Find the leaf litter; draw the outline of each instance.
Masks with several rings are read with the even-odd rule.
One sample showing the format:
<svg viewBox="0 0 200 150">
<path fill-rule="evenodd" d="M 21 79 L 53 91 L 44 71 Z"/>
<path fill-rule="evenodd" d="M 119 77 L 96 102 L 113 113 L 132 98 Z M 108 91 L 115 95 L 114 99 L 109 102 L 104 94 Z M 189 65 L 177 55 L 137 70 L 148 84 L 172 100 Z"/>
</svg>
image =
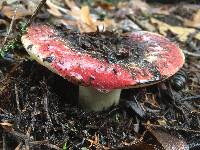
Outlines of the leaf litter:
<svg viewBox="0 0 200 150">
<path fill-rule="evenodd" d="M 34 21 L 39 22 L 49 22 L 53 24 L 62 24 L 68 28 L 81 32 L 88 32 L 95 31 L 99 28 L 103 30 L 108 30 L 116 32 L 125 32 L 129 31 L 121 28 L 118 24 L 122 20 L 127 19 L 140 27 L 150 31 L 155 30 L 180 44 L 180 46 L 186 53 L 186 62 L 183 68 L 189 78 L 185 81 L 180 75 L 176 81 L 168 80 L 160 84 L 145 88 L 124 90 L 121 95 L 122 99 L 120 105 L 105 111 L 96 113 L 89 112 L 85 112 L 76 105 L 77 101 L 78 88 L 34 62 L 29 60 L 23 49 L 19 47 L 7 52 L 0 60 L 0 112 L 1 126 L 0 130 L 1 136 L 0 142 L 1 147 L 5 146 L 12 149 L 48 149 L 129 149 L 169 149 L 173 147 L 177 149 L 198 149 L 200 146 L 199 96 L 200 86 L 199 57 L 195 54 L 198 54 L 200 48 L 198 34 L 198 7 L 194 4 L 185 3 L 185 5 L 179 4 L 155 4 L 140 2 L 145 4 L 139 6 L 130 1 L 123 1 L 116 4 L 102 1 L 81 4 L 80 2 L 67 0 L 54 2 L 54 1 L 47 0 L 46 6 L 40 12 Z M 5 27 L 7 28 L 12 19 L 15 10 L 18 6 L 18 11 L 16 14 L 16 21 L 8 41 L 14 38 L 19 31 L 18 25 L 20 21 L 27 21 L 26 17 L 31 15 L 39 2 L 38 0 L 30 1 L 26 0 L 19 4 L 18 1 L 8 1 L 0 1 L 0 10 L 1 22 L 3 29 L 1 33 L 0 40 L 4 40 L 6 33 Z M 174 17 L 178 20 L 182 20 L 177 27 L 169 23 L 162 20 L 163 12 L 156 11 L 165 9 L 164 15 L 170 15 Z M 189 18 L 180 14 L 172 13 L 173 8 L 181 8 L 186 9 L 187 5 L 191 9 L 195 9 Z M 174 89 L 173 84 L 179 84 L 184 82 L 184 86 L 178 92 Z M 48 10 L 47 17 L 39 18 L 46 10 Z M 134 19 L 127 18 L 128 15 L 134 15 Z M 175 139 L 170 143 L 167 139 Z M 99 13 L 98 9 L 102 10 L 102 14 Z M 195 31 L 197 34 L 192 35 Z"/>
</svg>

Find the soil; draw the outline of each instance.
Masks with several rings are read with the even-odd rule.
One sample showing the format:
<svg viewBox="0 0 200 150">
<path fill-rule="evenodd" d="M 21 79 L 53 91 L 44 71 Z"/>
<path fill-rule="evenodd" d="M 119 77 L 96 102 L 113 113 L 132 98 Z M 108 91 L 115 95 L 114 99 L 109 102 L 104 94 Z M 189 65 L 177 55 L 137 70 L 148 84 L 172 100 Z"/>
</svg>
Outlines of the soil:
<svg viewBox="0 0 200 150">
<path fill-rule="evenodd" d="M 24 148 L 29 149 L 148 149 L 152 150 L 161 149 L 166 149 L 175 143 L 177 149 L 187 148 L 191 150 L 195 150 L 200 149 L 200 117 L 199 113 L 200 105 L 200 71 L 199 57 L 194 55 L 186 55 L 186 61 L 183 68 L 176 74 L 167 80 L 152 86 L 134 89 L 124 90 L 122 91 L 120 104 L 102 112 L 86 112 L 77 105 L 78 101 L 78 86 L 72 84 L 48 70 L 44 67 L 29 59 L 28 56 L 23 48 L 20 48 L 10 52 L 2 59 L 0 59 L 0 126 L 0 147 L 6 149 L 20 149 Z M 189 50 L 191 52 L 197 52 L 187 43 L 179 43 L 181 48 Z M 113 63 L 116 59 L 124 59 L 128 54 L 121 54 L 115 53 L 114 59 L 109 60 Z M 197 42 L 191 38 L 189 42 L 196 42 L 196 48 L 199 48 Z M 85 43 L 81 47 L 92 48 Z M 91 39 L 96 41 L 97 34 Z M 108 42 L 112 41 L 113 35 L 109 41 Z M 169 34 L 169 38 L 173 35 Z M 118 41 L 118 37 L 114 42 Z"/>
</svg>

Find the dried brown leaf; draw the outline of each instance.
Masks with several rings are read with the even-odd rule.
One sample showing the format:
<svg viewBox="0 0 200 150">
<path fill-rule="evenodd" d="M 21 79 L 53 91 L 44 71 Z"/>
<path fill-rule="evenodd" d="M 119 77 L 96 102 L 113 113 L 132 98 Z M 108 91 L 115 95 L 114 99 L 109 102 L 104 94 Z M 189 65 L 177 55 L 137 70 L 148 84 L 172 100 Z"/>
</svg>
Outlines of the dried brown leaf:
<svg viewBox="0 0 200 150">
<path fill-rule="evenodd" d="M 117 9 L 118 8 L 119 8 L 119 12 L 123 12 L 122 13 L 121 15 L 125 14 L 128 15 L 132 15 L 136 16 L 142 13 L 147 14 L 149 14 L 151 12 L 151 8 L 150 7 L 146 2 L 139 0 L 133 0 L 135 1 L 123 2 L 118 3 Z"/>
<path fill-rule="evenodd" d="M 47 9 L 48 12 L 54 16 L 59 17 L 61 17 L 63 14 L 59 11 L 65 9 L 63 8 L 62 8 L 56 5 L 49 0 L 47 0 L 46 3 L 49 8 L 50 9 Z"/>
<path fill-rule="evenodd" d="M 83 22 L 84 23 L 90 27 L 92 31 L 96 31 L 96 25 L 91 16 L 90 17 L 89 7 L 87 6 L 82 6 L 81 11 L 81 18 Z"/>
<path fill-rule="evenodd" d="M 74 19 L 75 20 L 71 20 L 70 23 L 72 25 L 77 24 L 74 26 L 77 26 L 79 28 L 80 32 L 94 32 L 96 31 L 99 26 L 100 30 L 102 29 L 106 29 L 107 27 L 114 26 L 116 25 L 114 20 L 106 18 L 102 21 L 97 20 L 97 19 L 90 14 L 90 11 L 88 6 L 86 5 L 79 8 L 74 1 L 70 0 L 65 0 L 65 4 L 71 9 L 65 14 L 67 15 Z M 68 21 L 69 20 L 62 19 L 61 23 L 62 21 L 65 25 Z M 74 22 L 76 23 L 73 23 Z"/>
<path fill-rule="evenodd" d="M 103 8 L 105 10 L 113 10 L 114 8 L 115 7 L 111 4 L 113 3 L 109 3 L 105 1 L 95 1 L 95 6 Z"/>
<path fill-rule="evenodd" d="M 183 27 L 176 26 L 172 26 L 156 19 L 154 18 L 152 18 L 150 19 L 151 23 L 156 24 L 160 33 L 161 34 L 165 36 L 166 36 L 168 31 L 172 32 L 172 33 L 178 37 L 179 41 L 184 42 L 186 42 L 188 38 L 189 35 L 195 32 L 195 29 L 191 28 Z M 196 34 L 194 38 L 197 38 L 195 39 L 200 40 L 200 33 L 199 33 L 197 34 Z"/>
<path fill-rule="evenodd" d="M 81 10 L 80 9 L 73 0 L 65 0 L 65 4 L 71 9 L 71 11 Z"/>
<path fill-rule="evenodd" d="M 165 150 L 189 150 L 189 148 L 187 144 L 184 139 L 181 138 L 174 135 L 170 134 L 169 133 L 162 130 L 156 129 L 152 129 L 151 127 L 150 131 L 156 138 L 160 144 L 164 147 Z"/>
<path fill-rule="evenodd" d="M 47 0 L 46 3 L 50 8 L 59 10 L 61 12 L 65 14 L 69 13 L 69 10 L 65 8 L 61 5 L 55 4 L 52 2 L 50 1 L 52 0 Z"/>
<path fill-rule="evenodd" d="M 19 19 L 25 16 L 32 15 L 32 12 L 31 12 L 24 7 L 23 5 L 19 5 L 19 6 L 15 8 L 10 6 L 3 6 L 2 10 L 1 11 L 5 16 L 11 19 L 14 15 L 15 17 L 15 19 Z"/>
<path fill-rule="evenodd" d="M 192 16 L 192 20 L 187 20 L 187 19 L 184 21 L 184 25 L 194 27 L 200 27 L 200 9 Z"/>
<path fill-rule="evenodd" d="M 148 144 L 144 142 L 139 142 L 141 143 L 136 143 L 130 146 L 126 146 L 120 149 L 119 147 L 118 150 L 126 150 L 124 149 L 131 150 L 158 150 L 158 149 L 157 147 L 152 144 Z M 161 149 L 159 149 L 159 150 L 163 150 Z"/>
</svg>

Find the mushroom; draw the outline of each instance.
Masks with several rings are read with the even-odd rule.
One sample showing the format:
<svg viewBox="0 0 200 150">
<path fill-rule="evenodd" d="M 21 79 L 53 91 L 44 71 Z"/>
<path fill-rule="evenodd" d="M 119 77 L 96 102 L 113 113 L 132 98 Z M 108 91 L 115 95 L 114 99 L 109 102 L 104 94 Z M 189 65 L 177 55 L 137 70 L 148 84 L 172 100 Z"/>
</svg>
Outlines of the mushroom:
<svg viewBox="0 0 200 150">
<path fill-rule="evenodd" d="M 118 103 L 120 98 L 121 89 L 124 89 L 142 87 L 157 83 L 175 74 L 184 64 L 184 55 L 180 49 L 166 38 L 158 34 L 145 31 L 138 31 L 122 35 L 117 35 L 112 32 L 107 32 L 79 33 L 68 30 L 63 30 L 59 28 L 46 25 L 33 25 L 28 28 L 26 34 L 22 36 L 22 43 L 30 56 L 42 65 L 71 82 L 79 85 L 79 104 L 83 106 L 86 110 L 93 111 L 100 111 Z"/>
</svg>

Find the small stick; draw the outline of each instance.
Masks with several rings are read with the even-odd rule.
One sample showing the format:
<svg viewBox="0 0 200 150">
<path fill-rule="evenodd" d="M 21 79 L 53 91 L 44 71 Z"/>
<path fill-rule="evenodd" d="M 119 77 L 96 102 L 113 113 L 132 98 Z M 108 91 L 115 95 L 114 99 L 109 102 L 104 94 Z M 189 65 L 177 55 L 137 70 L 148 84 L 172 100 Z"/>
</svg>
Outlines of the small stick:
<svg viewBox="0 0 200 150">
<path fill-rule="evenodd" d="M 199 57 L 200 59 L 200 54 L 199 53 L 195 53 L 184 50 L 183 49 L 184 54 L 195 57 Z"/>
<path fill-rule="evenodd" d="M 27 26 L 29 26 L 35 18 L 43 6 L 46 2 L 46 0 L 41 0 L 41 1 L 38 5 L 36 9 L 33 14 L 29 20 L 27 24 Z"/>
<path fill-rule="evenodd" d="M 127 18 L 134 23 L 139 26 L 142 30 L 150 31 L 152 30 L 148 28 L 141 24 L 139 20 L 134 17 L 130 15 L 126 15 Z"/>
<path fill-rule="evenodd" d="M 15 89 L 15 95 L 16 99 L 17 109 L 19 113 L 20 115 L 21 113 L 21 111 L 19 103 L 19 98 L 18 89 L 16 85 L 16 83 L 14 87 Z"/>
<path fill-rule="evenodd" d="M 4 48 L 4 46 L 7 42 L 7 40 L 14 27 L 15 17 L 16 19 L 16 13 L 19 5 L 17 5 L 16 9 L 14 11 L 14 16 L 13 14 L 12 19 L 7 33 L 2 44 L 2 48 Z"/>
<path fill-rule="evenodd" d="M 6 139 L 5 135 L 6 137 L 4 130 L 2 135 L 3 143 L 3 150 L 4 150 L 8 149 L 6 147 Z"/>
<path fill-rule="evenodd" d="M 191 96 L 184 98 L 183 98 L 178 101 L 182 102 L 187 101 L 191 101 L 200 100 L 200 95 L 194 95 L 196 96 Z"/>
<path fill-rule="evenodd" d="M 159 128 L 170 129 L 178 131 L 182 131 L 189 132 L 198 133 L 199 135 L 200 131 L 196 130 L 189 129 L 180 127 L 175 126 L 177 127 L 171 127 L 167 125 L 159 125 L 151 124 L 143 123 L 141 124 L 147 127 L 149 126 L 152 127 L 158 127 Z"/>
<path fill-rule="evenodd" d="M 62 149 L 57 146 L 53 144 L 49 144 L 48 140 L 44 140 L 42 141 L 34 141 L 30 142 L 31 147 L 33 147 L 39 145 L 44 145 L 48 147 L 49 149 L 62 150 Z"/>
<path fill-rule="evenodd" d="M 15 149 L 16 150 L 21 150 L 23 145 L 21 141 Z"/>
<path fill-rule="evenodd" d="M 26 136 L 29 138 L 25 139 L 25 149 L 28 150 L 30 149 L 30 144 L 29 146 L 30 138 L 31 127 L 29 127 L 27 131 Z"/>
</svg>

